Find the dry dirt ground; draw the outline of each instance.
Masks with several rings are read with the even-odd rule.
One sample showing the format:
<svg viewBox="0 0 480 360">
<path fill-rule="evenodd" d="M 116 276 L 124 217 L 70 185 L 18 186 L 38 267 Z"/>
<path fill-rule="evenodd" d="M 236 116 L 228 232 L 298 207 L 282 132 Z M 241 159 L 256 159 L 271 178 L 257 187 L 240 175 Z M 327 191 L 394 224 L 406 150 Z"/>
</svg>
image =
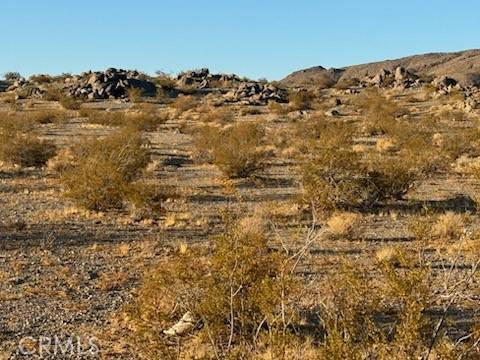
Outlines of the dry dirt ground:
<svg viewBox="0 0 480 360">
<path fill-rule="evenodd" d="M 159 221 L 137 221 L 126 213 L 94 213 L 81 210 L 63 196 L 58 179 L 43 169 L 21 169 L 6 167 L 0 171 L 0 359 L 21 358 L 16 352 L 20 341 L 25 338 L 82 336 L 97 338 L 103 358 L 132 358 L 132 354 L 125 354 L 121 339 L 126 330 L 117 328 L 115 316 L 125 305 L 133 300 L 143 272 L 181 243 L 209 244 L 209 236 L 222 230 L 221 215 L 224 211 L 246 211 L 258 207 L 268 210 L 279 234 L 296 234 L 310 223 L 296 200 L 302 189 L 295 171 L 296 162 L 278 153 L 270 159 L 268 168 L 254 179 L 226 180 L 214 165 L 199 163 L 193 155 L 192 137 L 183 131 L 185 126 L 196 122 L 194 115 L 186 118 L 169 120 L 156 131 L 148 134 L 153 158 L 151 180 L 176 186 L 182 195 L 180 200 L 171 203 L 165 216 Z M 408 195 L 408 202 L 394 203 L 362 216 L 361 222 L 349 239 L 328 238 L 313 245 L 300 270 L 314 278 L 337 271 L 339 260 L 349 257 L 362 263 L 384 246 L 399 246 L 407 251 L 419 248 L 407 227 L 410 217 L 418 215 L 423 204 L 429 203 L 434 212 L 453 211 L 466 214 L 470 230 L 477 228 L 479 224 L 474 205 L 467 197 L 477 192 L 480 185 L 469 178 L 452 172 L 439 174 L 416 185 Z M 112 130 L 108 127 L 88 124 L 84 118 L 73 117 L 65 123 L 39 125 L 42 136 L 54 140 L 60 147 L 69 144 L 82 137 L 104 135 Z M 480 296 L 477 283 L 472 289 L 468 301 L 452 311 L 450 331 L 458 336 L 479 318 Z M 272 135 L 286 128 L 292 120 L 302 121 L 312 115 L 308 111 L 284 116 L 268 113 L 267 107 L 260 107 L 261 114 L 240 116 L 237 111 L 235 121 L 262 121 Z M 427 246 L 432 267 L 438 274 L 439 283 L 452 261 L 441 256 L 439 250 L 449 248 L 452 244 L 440 242 Z M 435 101 L 411 103 L 399 96 L 397 100 L 416 114 L 430 111 Z M 358 115 L 352 106 L 342 105 L 340 110 L 346 120 L 355 120 Z M 132 105 L 119 102 L 101 102 L 93 105 L 100 108 L 124 108 Z M 459 277 L 472 266 L 468 259 L 461 258 L 455 271 Z M 35 108 L 57 108 L 55 103 L 37 102 Z M 368 146 L 375 138 L 359 139 L 359 143 Z M 292 240 L 291 247 L 300 246 Z"/>
</svg>

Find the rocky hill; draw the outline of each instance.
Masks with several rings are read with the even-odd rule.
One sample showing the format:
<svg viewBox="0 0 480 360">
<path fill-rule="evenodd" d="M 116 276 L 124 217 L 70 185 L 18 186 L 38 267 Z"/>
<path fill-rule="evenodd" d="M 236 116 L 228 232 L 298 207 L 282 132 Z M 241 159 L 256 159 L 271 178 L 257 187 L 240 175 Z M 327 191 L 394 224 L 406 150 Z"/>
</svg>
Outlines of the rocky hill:
<svg viewBox="0 0 480 360">
<path fill-rule="evenodd" d="M 365 77 L 374 76 L 383 70 L 387 70 L 392 72 L 398 67 L 402 67 L 422 77 L 439 77 L 445 75 L 454 79 L 464 86 L 480 85 L 480 49 L 448 53 L 433 53 L 411 56 L 395 60 L 388 60 L 336 69 L 334 68 L 327 69 L 320 66 L 310 68 L 294 72 L 281 81 L 284 85 L 291 86 L 320 85 L 330 85 L 342 81 L 348 81 L 356 78 L 360 80 Z"/>
</svg>

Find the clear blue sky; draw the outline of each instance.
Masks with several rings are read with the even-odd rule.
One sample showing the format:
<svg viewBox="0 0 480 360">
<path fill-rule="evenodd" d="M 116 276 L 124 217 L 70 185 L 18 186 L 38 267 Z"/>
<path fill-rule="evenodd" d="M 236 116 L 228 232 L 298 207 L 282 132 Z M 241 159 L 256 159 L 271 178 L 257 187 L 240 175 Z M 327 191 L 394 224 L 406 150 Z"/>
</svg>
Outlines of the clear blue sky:
<svg viewBox="0 0 480 360">
<path fill-rule="evenodd" d="M 109 67 L 135 68 L 150 73 L 160 70 L 173 73 L 190 68 L 207 67 L 216 72 L 236 73 L 254 78 L 264 77 L 278 79 L 295 70 L 316 65 L 337 67 L 432 51 L 450 51 L 480 47 L 480 29 L 479 25 L 480 0 L 337 0 L 333 1 L 295 0 L 41 0 L 1 0 L 0 8 L 0 74 L 10 71 L 18 71 L 24 75 L 44 73 L 80 72 L 89 69 L 99 70 Z"/>
</svg>

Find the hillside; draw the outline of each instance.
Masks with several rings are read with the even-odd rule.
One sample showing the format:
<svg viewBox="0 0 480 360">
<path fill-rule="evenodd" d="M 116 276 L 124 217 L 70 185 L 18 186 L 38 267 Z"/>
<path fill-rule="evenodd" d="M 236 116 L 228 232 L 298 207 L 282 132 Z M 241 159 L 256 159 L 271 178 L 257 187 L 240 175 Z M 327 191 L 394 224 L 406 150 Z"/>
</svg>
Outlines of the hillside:
<svg viewBox="0 0 480 360">
<path fill-rule="evenodd" d="M 382 69 L 393 70 L 399 66 L 409 69 L 421 76 L 439 76 L 446 75 L 455 79 L 463 85 L 472 85 L 480 83 L 480 49 L 448 53 L 433 53 L 411 56 L 394 60 L 387 60 L 383 61 L 351 66 L 339 69 L 327 69 L 320 66 L 310 68 L 294 72 L 280 81 L 285 85 L 292 86 L 312 85 L 328 81 L 335 82 L 375 75 Z"/>
</svg>

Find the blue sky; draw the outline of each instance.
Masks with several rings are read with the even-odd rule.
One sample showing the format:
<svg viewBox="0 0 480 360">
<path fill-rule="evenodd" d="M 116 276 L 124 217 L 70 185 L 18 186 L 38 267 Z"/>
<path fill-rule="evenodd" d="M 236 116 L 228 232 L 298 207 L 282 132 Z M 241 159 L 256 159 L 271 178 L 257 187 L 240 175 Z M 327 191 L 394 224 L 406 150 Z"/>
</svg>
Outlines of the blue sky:
<svg viewBox="0 0 480 360">
<path fill-rule="evenodd" d="M 80 72 L 89 69 L 97 70 L 112 67 L 131 68 L 153 73 L 157 70 L 173 73 L 191 68 L 207 67 L 216 72 L 236 73 L 254 78 L 280 79 L 292 71 L 311 66 L 335 67 L 428 52 L 461 50 L 480 47 L 480 28 L 478 24 L 480 1 L 476 0 L 347 0 L 325 1 L 303 0 L 135 0 L 2 0 L 0 6 L 0 74 L 10 71 L 18 71 L 24 75 L 44 73 Z"/>
</svg>

